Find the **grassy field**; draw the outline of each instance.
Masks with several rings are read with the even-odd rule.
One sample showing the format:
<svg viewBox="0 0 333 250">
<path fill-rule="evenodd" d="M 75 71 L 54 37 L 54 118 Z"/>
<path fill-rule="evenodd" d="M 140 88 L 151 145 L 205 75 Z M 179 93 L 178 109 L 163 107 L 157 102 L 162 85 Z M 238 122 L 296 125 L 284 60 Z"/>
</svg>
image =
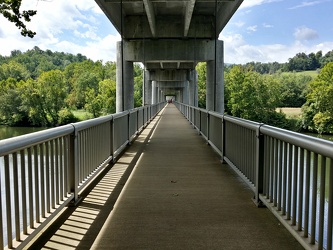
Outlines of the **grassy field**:
<svg viewBox="0 0 333 250">
<path fill-rule="evenodd" d="M 285 107 L 283 108 L 277 108 L 277 112 L 281 112 L 285 114 L 287 114 L 285 115 L 289 118 L 297 119 L 300 118 L 301 114 L 301 108 L 291 108 Z"/>
<path fill-rule="evenodd" d="M 280 74 L 284 75 L 282 74 L 287 75 L 293 74 L 300 75 L 310 76 L 314 79 L 318 76 L 319 72 L 320 71 L 314 70 L 313 71 L 309 71 L 293 72 L 284 72 Z"/>
<path fill-rule="evenodd" d="M 73 110 L 72 112 L 76 118 L 77 117 L 80 121 L 86 120 L 92 118 L 93 118 L 92 114 L 84 110 Z"/>
</svg>

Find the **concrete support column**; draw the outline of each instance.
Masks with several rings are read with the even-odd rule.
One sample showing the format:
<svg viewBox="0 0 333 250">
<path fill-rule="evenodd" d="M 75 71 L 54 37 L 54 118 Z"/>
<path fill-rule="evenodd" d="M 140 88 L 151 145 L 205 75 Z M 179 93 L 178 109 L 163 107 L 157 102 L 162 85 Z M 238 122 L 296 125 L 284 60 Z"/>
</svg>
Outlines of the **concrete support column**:
<svg viewBox="0 0 333 250">
<path fill-rule="evenodd" d="M 117 42 L 117 58 L 116 81 L 116 112 L 120 112 L 126 110 L 134 108 L 134 89 L 133 62 L 123 60 L 123 53 L 126 53 L 126 51 L 122 51 L 122 42 Z"/>
<path fill-rule="evenodd" d="M 207 62 L 207 68 L 206 73 L 207 71 L 206 98 L 206 109 L 215 111 L 220 113 L 224 113 L 224 78 L 223 73 L 224 69 L 223 64 L 223 41 L 216 41 L 216 61 L 212 60 Z"/>
<path fill-rule="evenodd" d="M 148 105 L 152 104 L 152 81 L 150 79 L 150 72 L 147 70 L 145 70 L 144 75 L 144 105 Z"/>
<path fill-rule="evenodd" d="M 193 77 L 194 93 L 194 106 L 197 107 L 198 107 L 198 78 L 197 71 L 195 70 L 192 71 Z"/>
<path fill-rule="evenodd" d="M 183 92 L 183 103 L 188 104 L 189 104 L 189 81 L 186 81 L 182 84 L 184 85 Z"/>
<path fill-rule="evenodd" d="M 194 97 L 195 99 L 194 91 L 194 87 L 195 87 L 193 83 L 193 78 L 192 71 L 189 71 L 188 73 L 189 89 L 189 105 L 194 106 Z"/>
<path fill-rule="evenodd" d="M 157 89 L 156 85 L 157 85 L 156 81 L 152 81 L 152 100 L 151 104 L 156 104 L 157 102 Z"/>
<path fill-rule="evenodd" d="M 193 106 L 198 106 L 198 88 L 197 77 L 196 70 L 191 70 L 189 73 L 189 104 Z"/>
</svg>

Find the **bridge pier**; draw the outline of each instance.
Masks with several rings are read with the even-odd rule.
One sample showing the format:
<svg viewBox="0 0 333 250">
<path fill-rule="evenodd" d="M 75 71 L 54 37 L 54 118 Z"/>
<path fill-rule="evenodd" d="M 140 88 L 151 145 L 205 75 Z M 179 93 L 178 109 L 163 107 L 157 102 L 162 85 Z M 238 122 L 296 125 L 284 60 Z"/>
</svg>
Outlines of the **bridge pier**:
<svg viewBox="0 0 333 250">
<path fill-rule="evenodd" d="M 134 108 L 134 87 L 133 62 L 141 62 L 145 65 L 144 90 L 143 104 L 155 104 L 161 101 L 165 101 L 165 95 L 175 96 L 177 101 L 196 106 L 198 105 L 198 96 L 197 75 L 195 68 L 197 62 L 202 61 L 207 62 L 206 103 L 206 109 L 224 113 L 224 92 L 223 41 L 207 39 L 188 39 L 184 40 L 172 39 L 158 39 L 156 40 L 125 40 L 118 42 L 117 67 L 117 96 L 116 101 L 117 112 Z"/>
<path fill-rule="evenodd" d="M 123 58 L 125 52 L 123 47 L 122 49 L 123 42 L 117 42 L 117 58 L 116 81 L 116 112 L 120 112 L 125 110 L 134 109 L 134 79 L 133 74 L 134 70 L 133 65 L 133 61 L 128 61 Z"/>
</svg>

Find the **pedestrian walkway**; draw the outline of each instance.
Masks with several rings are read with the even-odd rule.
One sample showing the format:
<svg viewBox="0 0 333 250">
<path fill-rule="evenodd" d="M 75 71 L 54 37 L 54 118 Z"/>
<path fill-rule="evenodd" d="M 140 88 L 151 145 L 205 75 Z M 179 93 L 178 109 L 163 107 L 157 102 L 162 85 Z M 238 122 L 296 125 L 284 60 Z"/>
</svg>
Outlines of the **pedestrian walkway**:
<svg viewBox="0 0 333 250">
<path fill-rule="evenodd" d="M 184 118 L 174 105 L 169 104 L 165 110 L 150 140 L 146 145 L 142 155 L 114 208 L 93 245 L 93 249 L 259 249 L 303 249 L 266 208 L 256 208 L 251 199 L 253 195 L 249 188 L 238 178 L 228 166 L 221 164 L 220 159 Z"/>
<path fill-rule="evenodd" d="M 35 244 L 30 248 L 59 249 L 195 249 L 271 249 L 304 249 L 279 222 L 268 209 L 256 207 L 252 201 L 253 193 L 241 179 L 226 165 L 221 163 L 220 158 L 182 115 L 173 104 L 168 104 L 165 109 L 150 125 L 119 160 L 98 183 L 77 208 L 69 209 L 59 222 L 59 227 L 48 232 L 54 235 L 41 243 Z"/>
</svg>

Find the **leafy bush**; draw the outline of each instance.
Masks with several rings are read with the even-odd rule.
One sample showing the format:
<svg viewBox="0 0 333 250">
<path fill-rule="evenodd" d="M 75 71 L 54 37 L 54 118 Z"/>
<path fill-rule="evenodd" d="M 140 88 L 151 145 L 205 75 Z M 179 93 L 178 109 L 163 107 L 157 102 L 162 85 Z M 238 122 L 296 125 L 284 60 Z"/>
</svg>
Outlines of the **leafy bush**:
<svg viewBox="0 0 333 250">
<path fill-rule="evenodd" d="M 59 118 L 58 119 L 58 125 L 65 125 L 70 123 L 74 123 L 79 121 L 69 109 L 66 108 L 61 110 L 58 113 Z"/>
</svg>

